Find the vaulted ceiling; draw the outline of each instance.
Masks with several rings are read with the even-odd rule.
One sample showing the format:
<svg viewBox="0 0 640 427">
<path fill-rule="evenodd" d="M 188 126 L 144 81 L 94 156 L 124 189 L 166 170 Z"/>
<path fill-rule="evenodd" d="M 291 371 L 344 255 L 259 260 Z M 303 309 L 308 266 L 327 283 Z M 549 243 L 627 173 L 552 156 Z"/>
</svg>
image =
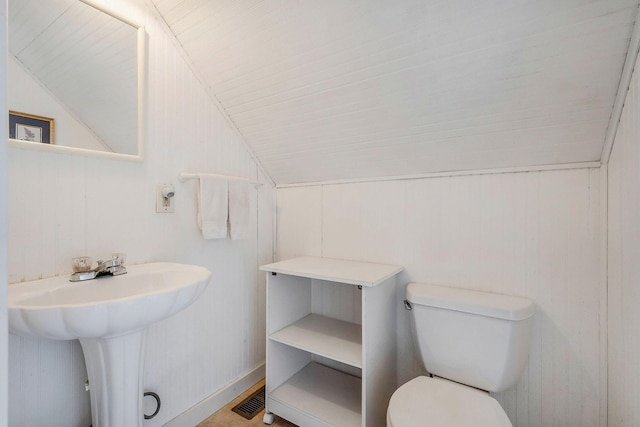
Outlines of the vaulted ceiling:
<svg viewBox="0 0 640 427">
<path fill-rule="evenodd" d="M 151 0 L 259 161 L 277 184 L 371 177 L 423 174 L 432 172 L 596 161 L 600 159 L 638 8 L 638 0 L 251 0 L 229 1 L 193 0 Z"/>
</svg>

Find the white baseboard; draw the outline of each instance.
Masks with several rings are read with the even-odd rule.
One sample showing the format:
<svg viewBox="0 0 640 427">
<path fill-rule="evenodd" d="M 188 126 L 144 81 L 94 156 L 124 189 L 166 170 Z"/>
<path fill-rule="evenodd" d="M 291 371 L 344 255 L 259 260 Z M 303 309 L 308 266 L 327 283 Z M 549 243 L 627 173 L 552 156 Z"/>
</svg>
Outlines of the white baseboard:
<svg viewBox="0 0 640 427">
<path fill-rule="evenodd" d="M 265 377 L 265 365 L 261 364 L 250 372 L 234 381 L 190 408 L 167 423 L 162 427 L 192 427 L 198 424 L 226 405 L 245 391 Z"/>
</svg>

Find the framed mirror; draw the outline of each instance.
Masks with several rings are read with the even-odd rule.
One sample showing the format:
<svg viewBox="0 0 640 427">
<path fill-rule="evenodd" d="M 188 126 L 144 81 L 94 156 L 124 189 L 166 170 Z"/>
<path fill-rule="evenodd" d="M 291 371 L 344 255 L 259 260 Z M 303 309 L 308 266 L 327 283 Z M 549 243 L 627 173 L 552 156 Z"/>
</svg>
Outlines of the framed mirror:
<svg viewBox="0 0 640 427">
<path fill-rule="evenodd" d="M 7 102 L 15 128 L 10 131 L 9 145 L 20 148 L 141 161 L 143 157 L 145 55 L 146 35 L 142 26 L 89 0 L 9 0 L 9 53 L 7 63 Z M 50 128 L 42 129 L 38 125 L 50 123 Z M 38 136 L 49 132 L 52 137 L 46 138 Z M 31 120 L 32 116 L 46 120 Z"/>
</svg>

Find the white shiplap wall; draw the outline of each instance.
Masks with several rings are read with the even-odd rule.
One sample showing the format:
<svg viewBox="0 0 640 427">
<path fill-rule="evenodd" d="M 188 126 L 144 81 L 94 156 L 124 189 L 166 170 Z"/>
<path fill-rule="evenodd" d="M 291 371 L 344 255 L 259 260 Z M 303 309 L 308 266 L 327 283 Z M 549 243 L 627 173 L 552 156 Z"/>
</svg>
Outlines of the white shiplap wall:
<svg viewBox="0 0 640 427">
<path fill-rule="evenodd" d="M 640 312 L 638 308 L 640 302 L 640 129 L 638 118 L 640 111 L 640 75 L 637 63 L 621 118 L 608 167 L 608 292 L 609 320 L 608 324 L 609 348 L 608 363 L 609 417 L 609 427 L 630 427 L 640 425 Z"/>
<path fill-rule="evenodd" d="M 605 413 L 600 407 L 606 392 L 601 376 L 604 361 L 600 341 L 600 293 L 603 288 L 600 278 L 600 181 L 598 168 L 514 173 L 278 188 L 277 258 L 281 260 L 301 255 L 311 255 L 397 264 L 405 266 L 398 294 L 398 340 L 400 383 L 419 373 L 412 351 L 407 316 L 401 305 L 405 284 L 410 281 L 430 282 L 531 297 L 537 306 L 529 363 L 518 386 L 497 396 L 516 427 L 577 427 L 604 426 Z"/>
<path fill-rule="evenodd" d="M 20 286 L 19 281 L 70 273 L 70 257 L 85 254 L 96 257 L 107 256 L 113 251 L 126 252 L 129 263 L 162 260 L 204 265 L 214 273 L 210 285 L 199 301 L 181 313 L 151 327 L 148 337 L 144 389 L 159 392 L 163 408 L 155 419 L 145 422 L 145 426 L 156 427 L 162 425 L 262 364 L 264 359 L 264 275 L 258 273 L 257 265 L 272 262 L 273 191 L 269 185 L 262 186 L 252 197 L 251 232 L 248 241 L 204 241 L 195 224 L 195 182 L 178 183 L 178 171 L 212 172 L 264 180 L 241 139 L 229 125 L 192 71 L 191 67 L 143 1 L 109 2 L 115 8 L 125 4 L 123 10 L 145 24 L 148 34 L 148 101 L 145 160 L 139 163 L 10 149 L 8 155 L 9 249 L 8 270 L 11 286 Z M 81 350 L 77 342 L 56 342 L 11 336 L 9 344 L 9 426 L 87 427 L 90 423 L 88 396 L 84 391 L 85 373 Z M 155 214 L 156 184 L 173 183 L 176 189 L 175 214 Z"/>
</svg>

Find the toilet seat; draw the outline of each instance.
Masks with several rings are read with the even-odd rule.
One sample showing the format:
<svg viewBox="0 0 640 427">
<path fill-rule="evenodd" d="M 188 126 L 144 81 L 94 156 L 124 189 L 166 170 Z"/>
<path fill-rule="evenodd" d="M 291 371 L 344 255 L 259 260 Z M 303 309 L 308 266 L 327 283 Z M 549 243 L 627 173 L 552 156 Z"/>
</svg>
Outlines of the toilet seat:
<svg viewBox="0 0 640 427">
<path fill-rule="evenodd" d="M 410 381 L 402 386 L 392 395 L 387 412 L 387 427 L 512 427 L 511 422 L 498 402 L 487 393 L 474 388 L 440 378 L 433 378 L 422 376 Z"/>
</svg>

